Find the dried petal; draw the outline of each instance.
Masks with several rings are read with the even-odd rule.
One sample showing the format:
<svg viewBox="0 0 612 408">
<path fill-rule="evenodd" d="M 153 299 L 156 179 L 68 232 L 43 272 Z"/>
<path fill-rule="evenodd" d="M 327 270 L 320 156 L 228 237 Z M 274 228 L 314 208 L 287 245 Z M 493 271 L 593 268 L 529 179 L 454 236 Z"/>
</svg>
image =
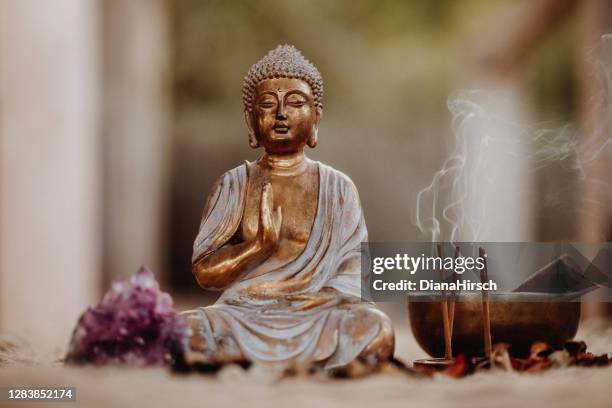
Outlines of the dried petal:
<svg viewBox="0 0 612 408">
<path fill-rule="evenodd" d="M 509 350 L 509 345 L 505 343 L 497 343 L 494 347 L 490 357 L 491 365 L 491 369 L 500 369 L 508 371 L 511 371 L 513 367 L 508 350 Z"/>
</svg>

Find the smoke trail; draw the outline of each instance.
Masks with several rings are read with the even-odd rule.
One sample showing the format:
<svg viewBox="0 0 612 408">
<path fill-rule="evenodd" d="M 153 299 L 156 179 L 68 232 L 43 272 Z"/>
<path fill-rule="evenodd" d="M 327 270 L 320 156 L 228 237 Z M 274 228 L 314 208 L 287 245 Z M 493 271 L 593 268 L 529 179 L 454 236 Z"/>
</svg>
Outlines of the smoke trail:
<svg viewBox="0 0 612 408">
<path fill-rule="evenodd" d="M 487 231 L 495 227 L 495 220 L 489 216 L 491 199 L 512 188 L 516 200 L 538 201 L 543 209 L 555 208 L 561 222 L 566 217 L 575 217 L 584 210 L 580 204 L 565 198 L 577 194 L 571 180 L 580 181 L 581 185 L 590 184 L 602 192 L 600 199 L 589 204 L 608 208 L 612 202 L 612 184 L 605 174 L 599 177 L 589 176 L 586 168 L 596 160 L 610 160 L 612 156 L 612 139 L 609 132 L 609 124 L 603 123 L 593 126 L 592 134 L 580 135 L 573 125 L 545 123 L 523 125 L 514 122 L 492 108 L 505 98 L 503 94 L 472 90 L 455 92 L 448 98 L 447 105 L 452 116 L 451 127 L 453 137 L 451 141 L 450 153 L 440 169 L 434 175 L 431 183 L 418 192 L 415 219 L 415 224 L 425 239 L 433 241 L 481 241 L 488 236 Z M 566 184 L 558 187 L 547 185 L 536 191 L 531 189 L 529 185 L 510 185 L 503 183 L 505 172 L 520 168 L 523 176 L 535 181 L 554 165 L 556 172 L 567 178 Z M 601 101 L 609 108 L 609 97 L 612 93 L 612 71 L 609 60 L 602 71 L 608 83 L 602 86 L 602 91 L 608 89 L 610 95 L 602 95 Z M 612 36 L 607 36 L 607 45 L 612 61 Z M 512 168 L 505 167 L 503 163 L 513 163 Z M 502 205 L 512 206 L 511 201 Z M 518 223 L 529 220 L 513 220 Z"/>
</svg>

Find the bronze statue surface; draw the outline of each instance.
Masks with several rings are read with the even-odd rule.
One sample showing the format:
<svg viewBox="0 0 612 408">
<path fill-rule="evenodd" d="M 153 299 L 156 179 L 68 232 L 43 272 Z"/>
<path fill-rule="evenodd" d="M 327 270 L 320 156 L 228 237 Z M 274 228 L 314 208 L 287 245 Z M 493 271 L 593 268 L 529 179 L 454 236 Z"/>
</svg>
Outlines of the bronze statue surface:
<svg viewBox="0 0 612 408">
<path fill-rule="evenodd" d="M 293 365 L 317 364 L 327 369 L 345 367 L 353 363 L 376 367 L 393 356 L 394 335 L 390 320 L 372 304 L 361 301 L 360 243 L 367 240 L 367 231 L 355 185 L 346 175 L 328 166 L 310 159 L 304 153 L 305 146 L 315 148 L 322 111 L 323 82 L 318 70 L 293 47 L 284 45 L 272 50 L 249 70 L 243 86 L 243 97 L 250 147 L 264 149 L 264 153 L 256 162 L 243 164 L 225 173 L 214 186 L 206 202 L 199 232 L 194 243 L 193 272 L 198 283 L 205 289 L 224 290 L 216 304 L 185 312 L 193 332 L 186 355 L 187 363 L 222 364 L 249 361 Z"/>
</svg>

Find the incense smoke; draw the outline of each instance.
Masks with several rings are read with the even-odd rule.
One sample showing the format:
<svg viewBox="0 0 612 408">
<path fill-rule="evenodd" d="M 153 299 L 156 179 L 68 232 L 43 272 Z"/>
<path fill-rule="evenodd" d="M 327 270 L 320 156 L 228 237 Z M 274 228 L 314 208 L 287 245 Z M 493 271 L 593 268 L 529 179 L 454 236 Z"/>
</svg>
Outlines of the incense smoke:
<svg viewBox="0 0 612 408">
<path fill-rule="evenodd" d="M 553 216 L 560 222 L 569 222 L 577 218 L 581 211 L 599 207 L 607 210 L 612 202 L 612 184 L 604 171 L 593 177 L 588 168 L 593 164 L 610 162 L 612 158 L 612 138 L 610 134 L 610 123 L 599 123 L 587 130 L 578 130 L 574 125 L 545 123 L 522 125 L 511 118 L 517 109 L 516 99 L 503 93 L 470 90 L 454 92 L 448 99 L 447 106 L 452 116 L 450 153 L 440 169 L 434 175 L 431 183 L 418 192 L 415 219 L 415 224 L 425 239 L 432 241 L 466 242 L 520 240 L 516 237 L 528 234 L 523 230 L 510 228 L 510 232 L 499 228 L 498 220 L 505 216 L 505 224 L 532 225 L 530 214 L 537 213 L 532 208 L 538 208 L 538 217 Z M 609 101 L 612 97 L 612 67 L 605 60 L 598 68 L 603 75 L 601 97 L 594 104 L 612 117 Z M 612 60 L 612 35 L 603 36 L 604 51 L 610 53 L 607 59 Z M 588 185 L 600 193 L 595 197 L 580 197 L 581 189 Z M 558 185 L 546 179 L 551 173 L 555 175 Z M 534 185 L 539 179 L 541 186 Z M 511 215 L 519 218 L 510 220 Z"/>
</svg>

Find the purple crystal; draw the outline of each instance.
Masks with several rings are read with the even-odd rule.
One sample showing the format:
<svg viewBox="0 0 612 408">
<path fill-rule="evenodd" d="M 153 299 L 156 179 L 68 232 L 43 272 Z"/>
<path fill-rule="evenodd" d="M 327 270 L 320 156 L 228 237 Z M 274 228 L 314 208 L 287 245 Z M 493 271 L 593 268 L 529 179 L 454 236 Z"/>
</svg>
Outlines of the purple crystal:
<svg viewBox="0 0 612 408">
<path fill-rule="evenodd" d="M 115 364 L 124 364 L 138 366 L 145 366 L 169 363 L 180 357 L 188 338 L 189 329 L 184 317 L 174 311 L 172 299 L 169 294 L 160 291 L 159 286 L 152 273 L 146 267 L 141 267 L 129 280 L 115 282 L 99 304 L 93 308 L 88 308 L 81 316 L 73 333 L 66 360 L 70 363 Z"/>
</svg>

